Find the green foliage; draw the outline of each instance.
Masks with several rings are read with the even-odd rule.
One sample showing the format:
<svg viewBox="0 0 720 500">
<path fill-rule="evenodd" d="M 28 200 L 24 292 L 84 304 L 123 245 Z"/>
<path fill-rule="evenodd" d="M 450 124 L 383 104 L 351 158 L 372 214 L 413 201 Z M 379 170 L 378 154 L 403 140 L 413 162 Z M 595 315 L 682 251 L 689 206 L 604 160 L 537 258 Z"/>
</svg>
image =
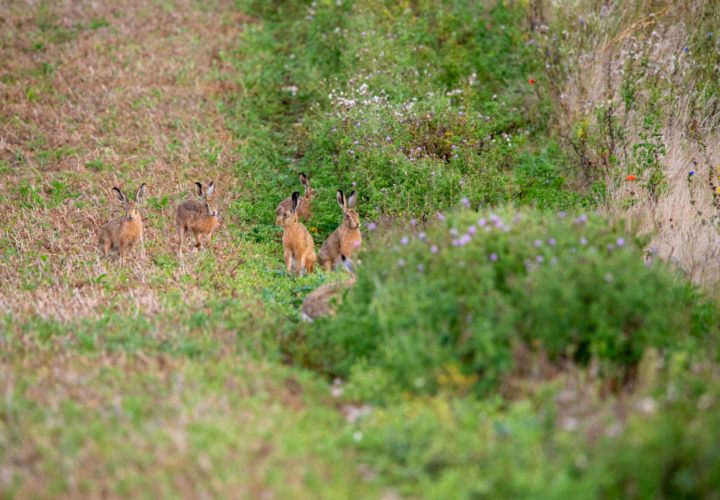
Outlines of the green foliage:
<svg viewBox="0 0 720 500">
<path fill-rule="evenodd" d="M 654 124 L 650 117 L 646 117 L 643 127 L 643 131 L 639 133 L 640 141 L 633 145 L 633 157 L 635 164 L 633 172 L 642 177 L 645 181 L 640 185 L 646 188 L 649 196 L 653 203 L 657 202 L 659 196 L 663 193 L 668 191 L 667 184 L 667 177 L 665 171 L 665 167 L 660 158 L 666 155 L 665 145 L 662 141 L 663 134 L 659 133 L 659 128 L 657 124 Z"/>
<path fill-rule="evenodd" d="M 398 216 L 424 218 L 459 205 L 464 197 L 475 207 L 497 204 L 511 198 L 508 166 L 524 136 L 516 132 L 524 120 L 515 105 L 522 100 L 530 61 L 519 28 L 522 10 L 498 4 L 490 10 L 472 2 L 458 4 L 430 1 L 411 6 L 369 1 L 351 5 L 330 3 L 303 7 L 290 3 L 241 5 L 265 18 L 261 27 L 250 25 L 243 34 L 239 48 L 242 57 L 233 60 L 243 76 L 243 92 L 220 104 L 236 134 L 247 139 L 244 163 L 237 168 L 253 194 L 236 205 L 241 220 L 265 227 L 258 233 L 273 234 L 274 206 L 298 187 L 297 172 L 305 172 L 320 191 L 315 201 L 313 225 L 321 242 L 338 224 L 334 190 L 358 190 L 360 197 L 358 207 L 363 217 Z M 506 129 L 511 134 L 498 141 L 493 138 Z"/>
<path fill-rule="evenodd" d="M 513 348 L 521 342 L 541 349 L 556 363 L 567 359 L 583 365 L 596 358 L 607 376 L 623 379 L 629 376 L 647 348 L 675 349 L 689 338 L 692 302 L 684 286 L 675 285 L 673 273 L 663 266 L 644 266 L 641 249 L 618 227 L 611 226 L 598 216 L 570 218 L 533 212 L 502 211 L 489 215 L 464 212 L 399 239 L 393 236 L 387 242 L 373 237 L 373 250 L 363 258 L 358 285 L 350 290 L 334 320 L 321 320 L 306 329 L 307 349 L 295 351 L 301 359 L 330 373 L 347 376 L 358 363 L 379 370 L 403 391 L 434 394 L 441 386 L 441 375 L 448 367 L 457 366 L 464 377 L 474 377 L 476 390 L 480 395 L 494 389 L 513 366 Z M 381 399 L 395 396 L 380 392 L 364 395 Z"/>
<path fill-rule="evenodd" d="M 554 429 L 557 421 L 578 422 L 551 395 L 555 390 L 540 391 L 527 400 L 515 401 L 503 408 L 499 400 L 476 401 L 466 398 L 438 397 L 407 400 L 378 410 L 363 418 L 358 425 L 360 439 L 357 445 L 364 458 L 406 496 L 431 499 L 524 498 L 562 499 L 573 498 L 595 499 L 612 498 L 644 499 L 659 498 L 712 498 L 720 486 L 720 457 L 714 444 L 720 438 L 717 405 L 719 393 L 710 373 L 704 371 L 691 375 L 676 369 L 683 364 L 679 357 L 668 357 L 665 369 L 659 369 L 660 363 L 643 363 L 656 379 L 641 391 L 646 395 L 621 403 L 624 411 L 640 406 L 644 411 L 627 419 L 607 413 L 592 396 L 577 400 L 575 404 L 592 408 L 598 418 L 587 417 L 567 430 Z"/>
<path fill-rule="evenodd" d="M 524 150 L 517 159 L 514 171 L 517 188 L 513 193 L 513 200 L 518 205 L 526 205 L 533 204 L 538 208 L 544 210 L 552 209 L 567 210 L 577 207 L 591 208 L 598 205 L 597 199 L 591 195 L 583 194 L 570 190 L 567 184 L 568 160 L 565 153 L 555 142 L 551 142 L 547 147 L 533 155 Z"/>
</svg>

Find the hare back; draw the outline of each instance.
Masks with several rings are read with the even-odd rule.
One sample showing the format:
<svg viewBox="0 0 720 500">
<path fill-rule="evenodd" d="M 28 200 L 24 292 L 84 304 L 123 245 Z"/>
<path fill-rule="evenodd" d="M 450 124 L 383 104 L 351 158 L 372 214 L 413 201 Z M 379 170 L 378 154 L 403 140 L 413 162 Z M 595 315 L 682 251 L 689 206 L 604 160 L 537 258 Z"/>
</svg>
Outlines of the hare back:
<svg viewBox="0 0 720 500">
<path fill-rule="evenodd" d="M 208 233 L 213 230 L 217 223 L 217 216 L 208 216 L 205 212 L 204 205 L 200 202 L 195 200 L 191 200 L 185 202 L 178 206 L 176 217 L 177 224 L 188 230 L 191 229 L 201 233 Z"/>
<path fill-rule="evenodd" d="M 334 317 L 334 311 L 331 307 L 331 300 L 336 297 L 336 304 L 340 305 L 342 297 L 342 290 L 344 287 L 342 283 L 331 283 L 320 287 L 306 296 L 302 304 L 301 312 L 312 319 L 329 314 Z"/>
<path fill-rule="evenodd" d="M 305 222 L 309 219 L 312 214 L 310 204 L 305 197 L 300 197 L 298 207 L 296 210 L 297 218 Z M 281 202 L 276 209 L 275 213 L 277 218 L 285 212 L 290 212 L 292 208 L 292 200 L 290 196 Z"/>
</svg>

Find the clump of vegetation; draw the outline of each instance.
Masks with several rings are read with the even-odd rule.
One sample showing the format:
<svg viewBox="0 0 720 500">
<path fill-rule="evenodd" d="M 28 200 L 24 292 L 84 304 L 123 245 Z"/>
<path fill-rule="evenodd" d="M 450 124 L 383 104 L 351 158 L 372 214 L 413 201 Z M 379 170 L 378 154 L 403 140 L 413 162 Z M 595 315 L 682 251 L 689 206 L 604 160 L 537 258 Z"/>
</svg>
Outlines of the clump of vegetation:
<svg viewBox="0 0 720 500">
<path fill-rule="evenodd" d="M 447 370 L 456 369 L 480 395 L 497 388 L 504 375 L 514 369 L 513 350 L 521 342 L 545 353 L 558 367 L 568 362 L 584 365 L 596 359 L 605 375 L 628 381 L 646 349 L 675 349 L 691 337 L 693 302 L 684 285 L 675 283 L 673 271 L 664 265 L 643 263 L 643 243 L 594 214 L 575 217 L 527 211 L 504 210 L 491 213 L 463 212 L 427 226 L 417 226 L 403 236 L 374 235 L 372 250 L 364 255 L 357 286 L 349 291 L 334 320 L 322 320 L 306 329 L 305 343 L 297 352 L 308 362 L 339 376 L 364 376 L 356 371 L 368 370 L 399 390 L 420 393 L 436 393 Z M 370 384 L 362 397 L 376 398 L 397 397 L 382 386 Z"/>
</svg>

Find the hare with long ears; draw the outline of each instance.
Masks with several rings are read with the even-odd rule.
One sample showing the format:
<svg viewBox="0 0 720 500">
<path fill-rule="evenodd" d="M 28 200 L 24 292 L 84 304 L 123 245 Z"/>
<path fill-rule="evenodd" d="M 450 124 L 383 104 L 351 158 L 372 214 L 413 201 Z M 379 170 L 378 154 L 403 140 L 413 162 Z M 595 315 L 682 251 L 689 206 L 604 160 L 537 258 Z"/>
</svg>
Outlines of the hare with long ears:
<svg viewBox="0 0 720 500">
<path fill-rule="evenodd" d="M 308 274 L 313 274 L 316 257 L 313 238 L 305 227 L 298 222 L 297 211 L 300 199 L 299 192 L 292 193 L 290 210 L 284 211 L 276 218 L 276 224 L 284 227 L 282 240 L 284 249 L 284 258 L 288 274 L 292 272 L 294 267 L 299 277 L 302 269 L 306 269 Z"/>
<path fill-rule="evenodd" d="M 128 199 L 124 193 L 117 187 L 113 187 L 113 191 L 118 198 L 123 203 L 124 209 L 124 214 L 102 226 L 99 232 L 99 243 L 98 248 L 103 254 L 107 256 L 110 250 L 119 250 L 121 262 L 124 262 L 125 256 L 141 239 L 143 232 L 143 227 L 142 220 L 138 211 L 138 206 L 144 194 L 145 184 L 143 183 L 134 193 L 132 200 Z"/>
<path fill-rule="evenodd" d="M 307 223 L 312 215 L 312 208 L 311 203 L 315 194 L 315 190 L 311 188 L 308 179 L 304 173 L 300 173 L 299 178 L 301 183 L 305 189 L 305 196 L 300 198 L 299 204 L 296 212 L 299 220 Z M 292 200 L 290 196 L 281 202 L 276 209 L 276 217 L 279 217 L 282 213 L 290 211 L 292 204 Z"/>
<path fill-rule="evenodd" d="M 350 275 L 350 279 L 342 282 L 327 284 L 318 288 L 306 296 L 303 301 L 301 310 L 303 321 L 312 322 L 318 317 L 328 315 L 334 317 L 335 314 L 334 305 L 339 305 L 341 301 L 343 289 L 356 283 L 357 278 L 355 265 L 353 261 L 342 254 L 341 260 L 345 268 Z"/>
<path fill-rule="evenodd" d="M 342 191 L 338 189 L 337 194 L 337 200 L 343 212 L 343 219 L 341 225 L 330 235 L 321 248 L 318 254 L 319 263 L 322 268 L 326 270 L 330 270 L 335 266 L 342 264 L 341 256 L 344 255 L 349 258 L 354 254 L 359 251 L 362 241 L 359 216 L 354 209 L 357 201 L 357 193 L 353 190 L 349 196 L 345 197 Z"/>
<path fill-rule="evenodd" d="M 213 231 L 218 224 L 217 217 L 217 208 L 214 196 L 215 186 L 212 180 L 205 191 L 201 183 L 195 182 L 200 201 L 194 200 L 187 201 L 178 206 L 176 214 L 176 225 L 179 236 L 178 255 L 182 256 L 182 247 L 184 240 L 185 232 L 192 232 L 197 244 L 194 244 L 193 251 L 198 250 L 202 248 L 201 235 L 207 235 L 207 245 L 211 240 Z"/>
</svg>

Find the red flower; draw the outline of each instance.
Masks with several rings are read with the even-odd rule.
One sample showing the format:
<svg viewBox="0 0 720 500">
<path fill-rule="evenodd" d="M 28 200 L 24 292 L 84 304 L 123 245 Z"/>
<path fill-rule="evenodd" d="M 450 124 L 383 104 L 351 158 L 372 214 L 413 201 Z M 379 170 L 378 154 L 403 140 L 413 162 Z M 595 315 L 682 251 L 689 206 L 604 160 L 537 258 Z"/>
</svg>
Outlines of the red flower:
<svg viewBox="0 0 720 500">
<path fill-rule="evenodd" d="M 534 84 L 534 79 L 531 78 L 530 80 L 529 78 L 529 82 L 530 84 Z"/>
<path fill-rule="evenodd" d="M 628 175 L 626 180 L 628 181 L 635 180 L 636 178 L 636 176 L 632 175 Z"/>
<path fill-rule="evenodd" d="M 491 29 L 491 25 L 487 25 L 487 29 L 490 30 Z"/>
</svg>

